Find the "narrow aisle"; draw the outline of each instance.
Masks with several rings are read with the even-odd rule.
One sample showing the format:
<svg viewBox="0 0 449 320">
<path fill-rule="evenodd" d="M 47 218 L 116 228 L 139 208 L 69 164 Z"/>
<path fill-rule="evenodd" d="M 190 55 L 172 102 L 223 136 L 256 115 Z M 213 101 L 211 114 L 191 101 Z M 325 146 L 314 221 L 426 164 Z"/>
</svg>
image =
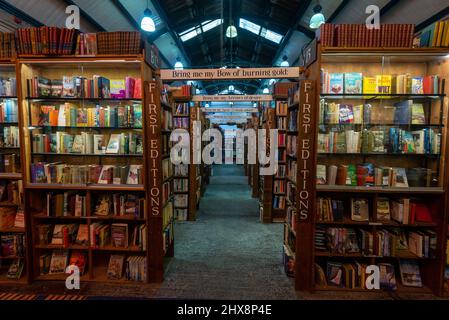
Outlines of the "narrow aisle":
<svg viewBox="0 0 449 320">
<path fill-rule="evenodd" d="M 282 261 L 282 240 L 283 228 L 282 224 L 263 224 L 259 222 L 258 203 L 257 199 L 252 199 L 249 187 L 241 166 L 235 165 L 214 166 L 211 184 L 207 186 L 205 196 L 201 201 L 198 220 L 194 222 L 177 223 L 175 230 L 175 256 L 170 262 L 164 283 L 158 291 L 156 296 L 169 298 L 218 299 L 296 299 L 292 281 L 284 275 Z"/>
</svg>

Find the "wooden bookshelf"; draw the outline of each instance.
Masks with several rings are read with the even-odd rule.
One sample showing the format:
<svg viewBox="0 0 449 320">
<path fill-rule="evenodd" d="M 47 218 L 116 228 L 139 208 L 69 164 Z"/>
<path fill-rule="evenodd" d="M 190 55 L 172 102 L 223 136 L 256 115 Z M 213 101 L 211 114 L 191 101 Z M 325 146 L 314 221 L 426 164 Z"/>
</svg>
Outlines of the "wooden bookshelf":
<svg viewBox="0 0 449 320">
<path fill-rule="evenodd" d="M 164 272 L 164 258 L 173 255 L 173 228 L 168 225 L 164 226 L 163 221 L 172 221 L 173 212 L 166 205 L 162 207 L 164 182 L 170 184 L 169 190 L 173 190 L 171 177 L 163 179 L 162 129 L 160 123 L 166 102 L 161 101 L 162 87 L 157 70 L 146 61 L 143 55 L 132 55 L 122 56 L 102 55 L 91 57 L 60 56 L 56 57 L 34 56 L 20 57 L 17 63 L 17 80 L 19 92 L 21 126 L 24 133 L 21 138 L 23 162 L 24 189 L 28 242 L 30 265 L 29 280 L 64 281 L 67 276 L 63 274 L 41 274 L 40 265 L 40 255 L 45 254 L 51 255 L 54 250 L 69 250 L 69 259 L 73 250 L 85 252 L 86 270 L 80 281 L 101 282 L 106 280 L 109 260 L 112 254 L 121 255 L 125 260 L 129 257 L 140 256 L 146 261 L 146 279 L 139 281 L 124 280 L 124 276 L 117 283 L 135 284 L 162 281 Z M 62 80 L 63 76 L 71 77 L 80 76 L 90 79 L 95 75 L 100 75 L 108 79 L 124 79 L 129 76 L 135 79 L 141 79 L 141 98 L 114 99 L 110 98 L 46 97 L 38 97 L 30 96 L 27 80 L 36 77 Z M 73 135 L 85 132 L 108 135 L 112 133 L 132 133 L 142 138 L 142 154 L 85 154 L 33 152 L 33 133 L 37 130 L 51 134 L 56 130 Z M 119 166 L 140 165 L 140 176 L 138 184 L 63 183 L 34 183 L 30 165 L 39 161 L 51 162 L 57 160 L 70 165 L 110 165 Z M 140 120 L 143 126 L 78 126 L 62 125 L 55 126 L 39 125 L 35 120 L 43 105 L 58 106 L 65 103 L 76 108 L 93 108 L 97 105 L 114 107 L 141 106 L 141 115 L 128 114 L 132 121 Z M 108 245 L 101 247 L 91 246 L 91 229 L 96 222 L 106 226 L 113 224 L 126 225 L 128 234 L 131 241 L 134 228 L 147 227 L 141 235 L 140 246 L 116 247 Z M 87 225 L 89 231 L 88 244 L 63 246 L 40 243 L 38 226 L 42 225 L 71 224 Z M 139 200 L 141 216 L 96 216 L 95 211 L 101 197 L 114 194 Z M 67 193 L 67 195 L 76 194 L 83 197 L 85 208 L 81 217 L 69 216 L 47 216 L 46 201 L 48 193 L 56 195 Z M 159 122 L 155 125 L 148 125 L 154 123 L 154 118 Z M 171 127 L 163 132 L 169 134 Z M 95 271 L 100 269 L 105 271 L 101 273 Z M 169 195 L 168 202 L 173 198 Z"/>
<path fill-rule="evenodd" d="M 377 264 L 386 263 L 394 270 L 397 287 L 396 294 L 430 293 L 441 295 L 444 290 L 444 272 L 446 257 L 448 210 L 448 170 L 446 153 L 448 148 L 447 129 L 448 106 L 444 100 L 447 93 L 445 82 L 449 75 L 448 51 L 444 49 L 370 48 L 323 48 L 317 44 L 315 61 L 308 65 L 305 71 L 308 79 L 301 80 L 299 90 L 289 96 L 289 110 L 299 110 L 298 125 L 298 153 L 304 140 L 309 138 L 311 156 L 305 160 L 310 175 L 316 180 L 317 164 L 329 166 L 356 165 L 371 163 L 375 166 L 384 166 L 396 168 L 427 168 L 429 177 L 432 171 L 432 179 L 426 184 L 415 183 L 412 176 L 407 177 L 408 187 L 397 187 L 390 180 L 387 186 L 342 185 L 316 184 L 307 179 L 308 186 L 302 191 L 308 193 L 307 199 L 301 199 L 297 189 L 295 209 L 304 211 L 304 217 L 295 217 L 296 249 L 295 286 L 297 290 L 314 291 L 371 291 L 358 288 L 354 289 L 328 285 L 324 287 L 315 283 L 316 270 L 315 264 L 320 265 L 327 279 L 327 266 L 331 263 L 350 263 Z M 418 154 L 373 155 L 369 154 L 318 154 L 318 133 L 325 134 L 331 130 L 337 131 L 356 130 L 371 130 L 381 126 L 387 130 L 391 127 L 416 131 L 427 128 L 441 135 L 439 152 L 429 157 Z M 435 235 L 435 245 L 430 247 L 428 255 L 419 256 L 412 252 L 402 251 L 393 256 L 385 255 L 364 255 L 360 253 L 334 253 L 315 250 L 315 241 L 329 228 L 343 228 L 347 230 L 368 230 L 376 235 L 380 232 L 390 232 L 394 229 L 401 234 L 418 233 L 429 236 Z M 360 72 L 365 76 L 409 74 L 413 76 L 439 75 L 438 92 L 430 94 L 395 93 L 381 94 L 366 94 L 362 93 L 346 94 L 333 94 L 323 93 L 321 69 L 334 73 Z M 405 100 L 410 100 L 423 106 L 425 123 L 419 124 L 395 124 L 396 121 L 389 121 L 386 114 L 381 121 L 374 123 L 340 124 L 322 122 L 320 108 L 331 103 L 355 106 L 361 105 L 374 107 L 391 106 Z M 423 205 L 429 210 L 431 222 L 399 223 L 391 218 L 387 221 L 377 221 L 378 207 L 379 200 L 391 203 L 404 198 Z M 343 221 L 327 221 L 319 220 L 316 202 L 319 197 L 340 201 L 344 204 Z M 418 288 L 404 286 L 401 280 L 399 265 L 404 261 L 416 261 L 424 287 Z M 368 205 L 369 221 L 359 222 L 351 220 L 351 199 L 366 199 Z M 307 114 L 315 125 L 310 133 L 304 133 L 302 115 Z M 299 171 L 304 168 L 299 167 L 299 158 L 295 185 L 299 187 L 306 181 Z M 304 105 L 306 99 L 311 105 L 311 113 L 307 112 Z M 308 207 L 300 207 L 300 200 L 307 201 Z M 373 294 L 385 292 L 376 290 Z M 300 99 L 295 101 L 293 94 Z M 375 240 L 377 246 L 381 240 Z M 403 170 L 407 175 L 411 172 Z"/>
<path fill-rule="evenodd" d="M 12 59 L 11 60 L 3 59 L 0 62 L 0 77 L 6 79 L 15 79 L 16 83 L 16 91 L 0 96 L 0 102 L 2 106 L 2 114 L 8 113 L 15 114 L 14 119 L 7 116 L 0 121 L 1 139 L 0 149 L 2 166 L 0 174 L 0 180 L 4 188 L 0 197 L 0 209 L 6 211 L 8 215 L 23 209 L 24 207 L 22 164 L 23 158 L 23 154 L 20 146 L 22 142 L 21 119 L 21 110 L 19 106 L 20 85 L 18 82 L 16 61 Z M 24 227 L 16 227 L 8 225 L 0 226 L 0 237 L 14 236 L 22 239 L 24 248 L 21 256 L 13 256 L 5 257 L 0 253 L 1 266 L 0 269 L 0 286 L 7 283 L 14 284 L 28 284 L 30 281 L 30 263 L 29 256 L 30 252 L 28 244 L 28 235 L 26 232 L 29 223 L 25 216 L 24 223 Z M 11 265 L 19 259 L 23 261 L 24 266 L 19 279 L 8 278 L 7 273 Z M 18 137 L 17 141 L 7 141 L 12 138 L 6 135 L 12 134 L 9 130 L 17 130 Z M 7 190 L 12 190 L 11 195 Z M 11 108 L 8 112 L 5 108 Z M 5 166 L 9 161 L 9 167 Z M 17 249 L 19 245 L 13 245 Z"/>
</svg>

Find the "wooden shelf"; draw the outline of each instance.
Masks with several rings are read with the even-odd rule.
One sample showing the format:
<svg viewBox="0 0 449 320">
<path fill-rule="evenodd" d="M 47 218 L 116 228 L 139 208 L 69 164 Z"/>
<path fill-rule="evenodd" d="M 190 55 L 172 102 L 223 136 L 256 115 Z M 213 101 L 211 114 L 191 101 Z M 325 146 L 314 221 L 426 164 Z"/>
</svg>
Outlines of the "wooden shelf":
<svg viewBox="0 0 449 320">
<path fill-rule="evenodd" d="M 32 189 L 37 190 L 35 189 L 46 190 L 81 190 L 104 191 L 145 191 L 144 186 L 142 185 L 125 185 L 103 184 L 88 184 L 90 185 L 82 184 L 55 184 L 33 183 L 29 183 L 25 185 L 25 189 Z"/>
<path fill-rule="evenodd" d="M 62 274 L 53 274 L 37 275 L 35 278 L 35 280 L 42 281 L 64 281 L 67 279 L 68 275 L 64 273 L 60 273 Z M 80 282 L 84 282 L 89 280 L 87 272 L 85 270 L 85 273 L 81 276 L 80 277 Z"/>
<path fill-rule="evenodd" d="M 388 259 L 398 259 L 421 260 L 431 260 L 435 258 L 425 257 L 420 257 L 410 252 L 401 252 L 394 256 L 382 256 L 370 255 L 366 255 L 359 253 L 342 253 L 344 254 L 336 253 L 318 251 L 315 251 L 315 256 L 318 257 L 342 258 L 365 258 Z"/>
<path fill-rule="evenodd" d="M 92 98 L 72 97 L 26 97 L 27 100 L 32 101 L 47 101 L 51 102 L 72 101 L 79 101 L 98 102 L 96 103 L 103 102 L 135 102 L 142 103 L 142 99 L 136 98 L 125 98 L 121 99 L 103 98 Z"/>
<path fill-rule="evenodd" d="M 22 180 L 23 178 L 22 173 L 0 173 L 0 179 L 9 180 Z"/>
<path fill-rule="evenodd" d="M 102 154 L 92 154 L 72 153 L 37 153 L 33 152 L 32 155 L 35 156 L 59 156 L 80 157 L 143 157 L 143 154 L 106 154 L 108 153 Z"/>
<path fill-rule="evenodd" d="M 147 250 L 143 250 L 138 247 L 125 247 L 125 248 L 109 246 L 104 246 L 106 247 L 101 247 L 95 248 L 93 247 L 89 248 L 93 251 L 102 251 L 121 252 L 130 252 L 137 253 L 135 252 L 141 253 L 145 253 L 146 251 Z"/>
<path fill-rule="evenodd" d="M 88 250 L 89 248 L 89 247 L 81 245 L 70 245 L 66 248 L 62 245 L 54 245 L 50 244 L 46 245 L 35 244 L 34 247 L 35 249 L 54 250 Z"/>
<path fill-rule="evenodd" d="M 42 220 L 84 220 L 89 218 L 91 217 L 83 216 L 48 216 L 45 214 L 35 214 L 31 216 L 35 219 Z"/>
<path fill-rule="evenodd" d="M 413 228 L 434 228 L 439 225 L 436 223 L 426 223 L 404 224 L 397 223 L 393 221 L 389 221 L 377 222 L 372 221 L 366 222 L 354 221 L 347 219 L 341 221 L 316 221 L 316 224 L 325 225 L 352 225 L 357 226 L 390 227 Z"/>
<path fill-rule="evenodd" d="M 338 192 L 361 193 L 368 193 L 409 194 L 443 194 L 445 189 L 438 187 L 409 187 L 405 188 L 389 187 L 365 187 L 349 186 L 327 185 L 317 185 L 315 189 L 319 192 L 333 192 L 338 193 Z"/>
<path fill-rule="evenodd" d="M 40 129 L 82 129 L 84 130 L 89 129 L 106 130 L 110 129 L 111 130 L 143 130 L 143 128 L 141 127 L 111 127 L 91 126 L 62 126 L 42 125 L 33 125 L 27 128 Z"/>
<path fill-rule="evenodd" d="M 24 270 L 21 275 L 20 279 L 13 279 L 6 277 L 6 274 L 4 274 L 0 275 L 0 284 L 18 284 L 23 285 L 27 284 L 27 279 L 25 274 L 25 270 Z"/>
<path fill-rule="evenodd" d="M 15 227 L 11 227 L 13 228 L 0 229 L 0 233 L 24 233 L 26 232 L 25 228 Z"/>
<path fill-rule="evenodd" d="M 146 219 L 144 218 L 140 218 L 133 215 L 129 215 L 119 216 L 114 215 L 102 216 L 94 215 L 86 218 L 96 220 L 121 221 L 134 222 L 146 222 Z"/>
</svg>

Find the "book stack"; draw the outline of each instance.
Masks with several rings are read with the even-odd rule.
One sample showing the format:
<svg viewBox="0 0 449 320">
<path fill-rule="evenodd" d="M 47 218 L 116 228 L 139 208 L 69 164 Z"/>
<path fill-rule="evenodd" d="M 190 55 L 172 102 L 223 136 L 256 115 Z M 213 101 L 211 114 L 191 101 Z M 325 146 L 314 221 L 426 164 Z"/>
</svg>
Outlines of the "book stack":
<svg viewBox="0 0 449 320">
<path fill-rule="evenodd" d="M 16 48 L 15 37 L 14 33 L 4 33 L 0 32 L 0 59 L 10 59 L 16 57 Z"/>
<path fill-rule="evenodd" d="M 94 75 L 91 80 L 81 76 L 63 76 L 62 79 L 48 79 L 43 77 L 37 76 L 27 80 L 28 96 L 32 98 L 51 97 L 56 98 L 60 97 L 73 98 L 100 99 L 142 99 L 142 86 L 141 79 L 128 76 L 123 79 L 109 79 L 99 75 Z"/>
<path fill-rule="evenodd" d="M 189 129 L 190 119 L 191 118 L 183 117 L 179 117 L 177 118 L 173 118 L 173 124 L 174 128 L 178 128 Z"/>
<path fill-rule="evenodd" d="M 146 281 L 147 277 L 147 261 L 146 257 L 140 256 L 131 256 L 126 259 L 126 261 L 125 276 L 126 280 L 135 281 Z"/>
<path fill-rule="evenodd" d="M 132 132 L 106 135 L 102 134 L 96 134 L 89 132 L 83 132 L 75 135 L 67 133 L 63 131 L 57 131 L 57 132 L 45 134 L 32 132 L 32 145 L 34 153 L 61 153 L 65 154 L 69 153 L 78 154 L 104 155 L 102 154 L 141 155 L 143 152 L 142 137 L 140 133 Z M 39 130 L 34 130 L 39 132 Z"/>
<path fill-rule="evenodd" d="M 161 129 L 166 130 L 172 130 L 173 124 L 173 117 L 171 112 L 167 110 L 161 110 L 162 114 L 161 125 Z"/>
<path fill-rule="evenodd" d="M 4 127 L 3 130 L 2 134 L 0 137 L 0 147 L 4 147 L 8 148 L 12 147 L 13 148 L 20 147 L 19 134 L 19 128 L 14 126 L 10 126 L 8 127 Z"/>
<path fill-rule="evenodd" d="M 275 195 L 273 198 L 273 208 L 276 209 L 285 209 L 286 205 L 286 198 L 285 196 L 281 196 Z"/>
<path fill-rule="evenodd" d="M 287 116 L 288 106 L 287 102 L 285 101 L 276 101 L 276 116 L 282 116 L 280 117 Z"/>
<path fill-rule="evenodd" d="M 53 250 L 51 254 L 46 253 L 39 256 L 39 265 L 40 275 L 53 274 L 65 274 L 66 268 L 71 265 L 74 265 L 78 267 L 81 275 L 83 275 L 86 270 L 87 260 L 87 256 L 86 252 L 79 250 Z"/>
<path fill-rule="evenodd" d="M 17 42 L 16 44 L 18 53 L 25 55 L 70 55 L 75 53 L 77 36 L 79 31 L 75 29 L 42 26 L 42 27 L 21 28 L 17 30 Z"/>
<path fill-rule="evenodd" d="M 282 180 L 275 180 L 274 183 L 273 191 L 276 193 L 285 193 L 286 191 L 286 182 Z"/>
<path fill-rule="evenodd" d="M 31 179 L 32 183 L 83 184 L 132 184 L 130 185 L 142 184 L 142 165 L 117 166 L 111 165 L 71 165 L 60 163 L 54 163 L 39 162 L 31 164 Z"/>
<path fill-rule="evenodd" d="M 187 192 L 188 190 L 188 179 L 174 179 L 174 191 L 177 192 Z"/>
<path fill-rule="evenodd" d="M 325 47 L 354 47 L 358 48 L 363 47 L 373 48 L 371 47 L 396 48 L 401 47 L 408 48 L 412 48 L 414 35 L 415 26 L 412 24 L 382 24 L 379 29 L 368 29 L 365 24 L 322 24 L 317 33 L 317 40 Z"/>
<path fill-rule="evenodd" d="M 190 106 L 189 103 L 176 103 L 174 109 L 174 115 L 187 116 L 189 115 Z"/>
<path fill-rule="evenodd" d="M 98 197 L 96 206 L 93 214 L 97 216 L 132 216 L 139 219 L 145 218 L 145 199 L 136 195 L 132 194 L 103 194 Z"/>
<path fill-rule="evenodd" d="M 193 86 L 189 85 L 183 85 L 179 87 L 170 87 L 169 89 L 172 94 L 173 97 L 176 101 L 176 98 L 189 98 L 194 94 L 193 90 Z"/>
<path fill-rule="evenodd" d="M 367 75 L 360 72 L 342 73 L 332 73 L 325 69 L 321 69 L 321 86 L 323 94 L 410 94 L 417 95 L 421 94 L 434 95 L 439 93 L 440 83 L 438 75 L 418 75 L 404 74 L 390 75 L 386 74 L 382 75 Z"/>
<path fill-rule="evenodd" d="M 449 20 L 445 20 L 443 21 L 438 21 L 433 23 L 416 34 L 415 33 L 414 45 L 417 47 L 449 47 Z"/>
<path fill-rule="evenodd" d="M 16 96 L 17 89 L 16 86 L 16 79 L 12 77 L 1 77 L 0 75 L 0 98 L 3 97 L 12 97 Z"/>
<path fill-rule="evenodd" d="M 175 194 L 174 197 L 174 203 L 175 207 L 182 208 L 187 208 L 188 206 L 188 195 L 182 194 Z"/>
<path fill-rule="evenodd" d="M 140 32 L 126 31 L 119 31 L 115 32 L 101 32 L 97 33 L 96 37 L 97 41 L 97 48 L 98 54 L 123 55 L 133 55 L 142 53 L 142 45 L 141 34 Z"/>
</svg>

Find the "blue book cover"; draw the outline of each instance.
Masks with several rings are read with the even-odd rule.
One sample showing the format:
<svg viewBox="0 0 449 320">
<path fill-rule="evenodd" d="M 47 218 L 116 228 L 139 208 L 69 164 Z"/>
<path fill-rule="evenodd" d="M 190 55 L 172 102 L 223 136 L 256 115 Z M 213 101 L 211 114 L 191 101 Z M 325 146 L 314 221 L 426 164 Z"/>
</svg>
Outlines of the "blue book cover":
<svg viewBox="0 0 449 320">
<path fill-rule="evenodd" d="M 411 122 L 411 110 L 412 100 L 406 100 L 396 103 L 395 105 L 394 124 L 410 124 Z"/>
<path fill-rule="evenodd" d="M 345 73 L 344 76 L 344 93 L 347 94 L 361 94 L 362 92 L 362 86 L 363 80 L 362 73 L 358 73 L 354 72 L 355 73 Z"/>
<path fill-rule="evenodd" d="M 331 92 L 329 93 L 334 94 L 341 94 L 343 93 L 344 85 L 344 74 L 342 73 L 330 73 L 329 76 L 329 87 Z"/>
</svg>

